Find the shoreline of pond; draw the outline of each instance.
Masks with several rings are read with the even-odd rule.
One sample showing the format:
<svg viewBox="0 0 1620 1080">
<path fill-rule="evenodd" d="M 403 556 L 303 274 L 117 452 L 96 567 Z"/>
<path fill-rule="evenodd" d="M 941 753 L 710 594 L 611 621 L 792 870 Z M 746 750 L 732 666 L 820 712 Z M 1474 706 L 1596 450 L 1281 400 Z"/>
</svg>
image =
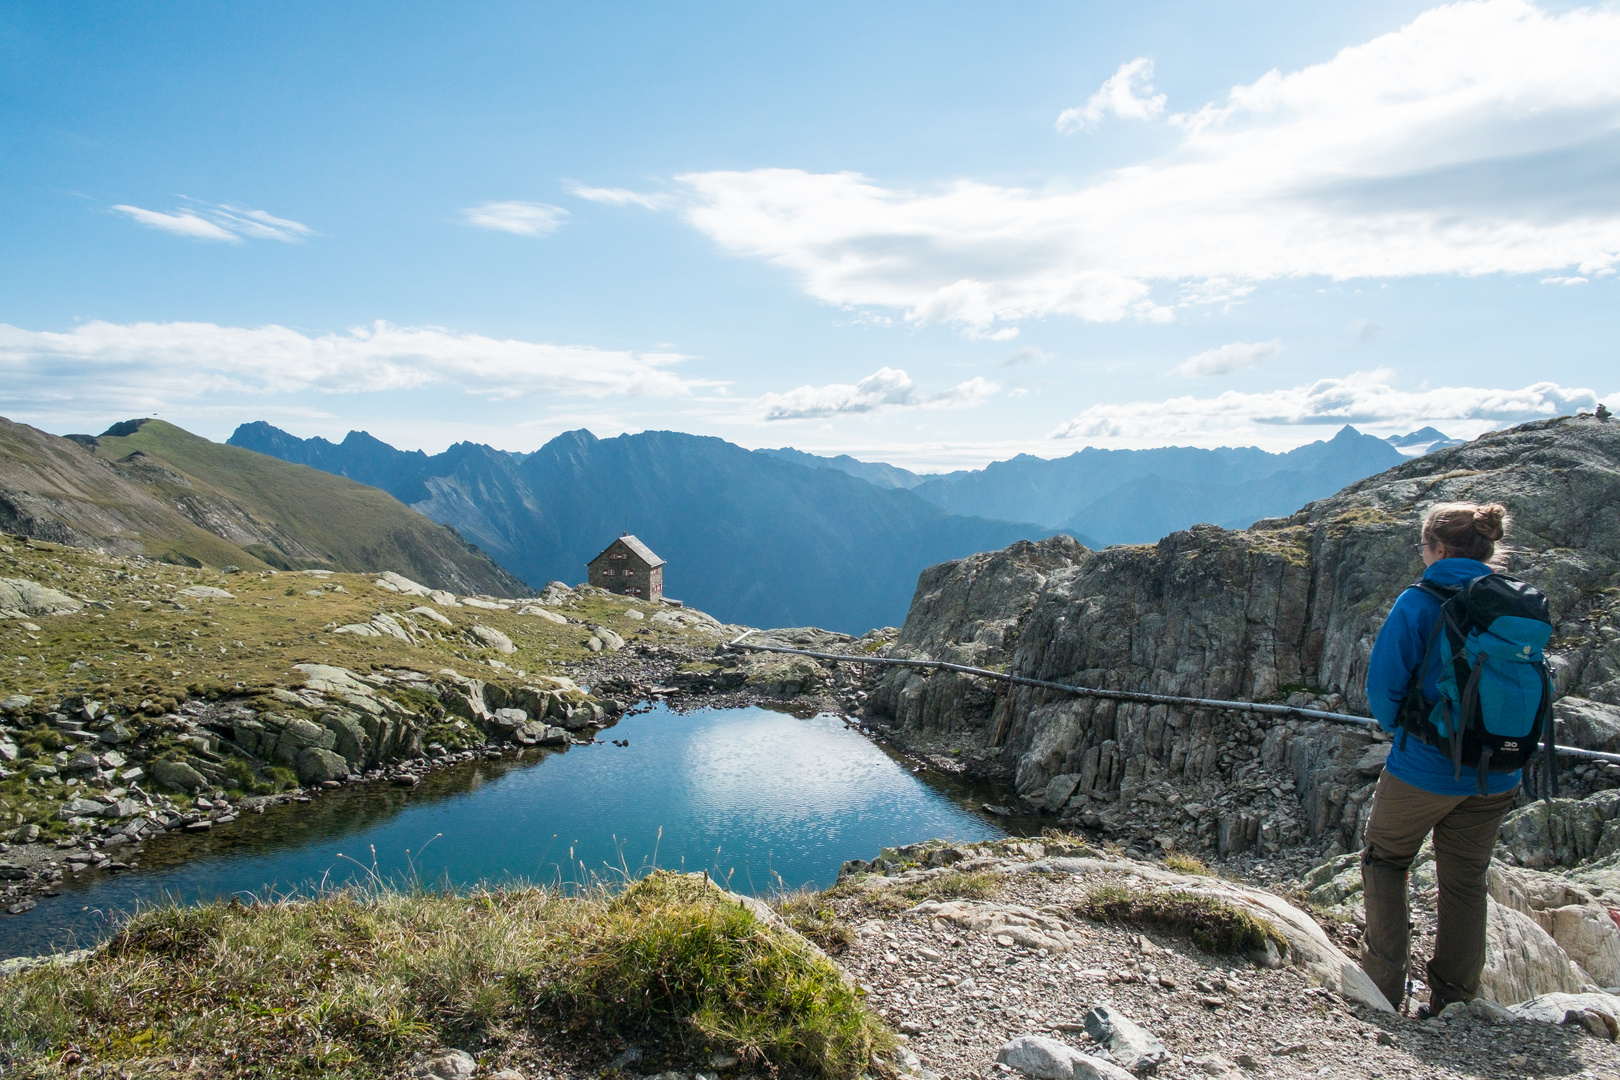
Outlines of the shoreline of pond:
<svg viewBox="0 0 1620 1080">
<path fill-rule="evenodd" d="M 355 819 L 384 820 L 413 806 L 445 801 L 516 769 L 527 769 L 579 747 L 616 743 L 612 738 L 592 738 L 560 748 L 509 747 L 460 752 L 417 763 L 417 776 L 407 786 L 384 774 L 271 796 L 248 797 L 231 803 L 221 800 L 190 822 L 180 823 L 135 846 L 112 849 L 34 844 L 38 859 L 62 873 L 59 881 L 44 883 L 35 905 L 69 904 L 107 889 L 116 879 L 166 874 L 209 860 L 297 846 L 305 836 L 321 832 L 321 821 L 342 821 L 352 833 Z M 944 772 L 887 741 L 844 712 L 823 709 L 810 715 L 834 720 L 936 794 L 998 832 L 1018 832 L 1021 822 L 991 818 L 979 809 L 986 799 L 1003 797 L 1001 791 L 967 777 Z M 32 906 L 0 922 L 0 961 L 84 943 L 4 933 L 16 917 L 28 920 Z M 625 713 L 621 721 L 657 708 L 674 715 L 736 712 L 682 695 L 680 701 L 647 700 Z M 805 719 L 806 703 L 763 698 L 746 707 Z M 304 889 L 308 882 L 288 882 L 280 887 L 290 892 Z M 17 937 L 30 937 L 34 945 L 17 948 Z M 763 883 L 748 881 L 746 891 L 757 891 Z M 534 880 L 507 873 L 505 881 Z M 546 884 L 573 884 L 547 876 Z M 203 830 L 188 827 L 202 821 L 210 822 Z M 0 858 L 15 857 L 16 847 Z M 907 842 L 931 837 L 907 836 Z M 870 855 L 863 849 L 849 857 Z"/>
</svg>

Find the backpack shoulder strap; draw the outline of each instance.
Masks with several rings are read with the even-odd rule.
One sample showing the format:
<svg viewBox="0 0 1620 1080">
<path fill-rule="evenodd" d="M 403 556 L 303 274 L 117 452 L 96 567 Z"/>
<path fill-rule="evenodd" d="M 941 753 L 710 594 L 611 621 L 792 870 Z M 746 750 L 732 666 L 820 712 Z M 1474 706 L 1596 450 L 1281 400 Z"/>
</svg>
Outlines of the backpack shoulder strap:
<svg viewBox="0 0 1620 1080">
<path fill-rule="evenodd" d="M 1443 586 L 1427 580 L 1420 580 L 1408 586 L 1407 589 L 1414 589 L 1429 595 L 1443 604 L 1453 598 L 1461 589 L 1454 587 Z"/>
</svg>

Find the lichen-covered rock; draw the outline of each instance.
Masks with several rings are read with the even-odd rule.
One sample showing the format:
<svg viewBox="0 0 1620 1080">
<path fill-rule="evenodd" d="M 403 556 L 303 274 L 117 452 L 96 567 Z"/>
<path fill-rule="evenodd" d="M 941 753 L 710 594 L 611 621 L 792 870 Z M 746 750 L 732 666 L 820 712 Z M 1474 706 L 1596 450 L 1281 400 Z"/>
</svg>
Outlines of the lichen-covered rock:
<svg viewBox="0 0 1620 1080">
<path fill-rule="evenodd" d="M 1501 831 L 1502 844 L 1522 867 L 1541 868 L 1558 865 L 1567 866 L 1620 853 L 1620 790 L 1609 790 L 1581 799 L 1560 799 L 1538 801 L 1511 812 L 1504 822 Z"/>
</svg>

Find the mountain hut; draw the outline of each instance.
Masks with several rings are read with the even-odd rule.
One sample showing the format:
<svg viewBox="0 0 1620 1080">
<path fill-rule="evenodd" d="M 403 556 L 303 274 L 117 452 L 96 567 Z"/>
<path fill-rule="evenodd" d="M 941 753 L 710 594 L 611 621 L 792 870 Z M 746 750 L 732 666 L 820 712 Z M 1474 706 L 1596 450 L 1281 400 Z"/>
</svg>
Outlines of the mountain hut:
<svg viewBox="0 0 1620 1080">
<path fill-rule="evenodd" d="M 624 533 L 587 564 L 589 584 L 615 593 L 650 600 L 662 599 L 663 590 L 663 568 L 666 563 L 634 535 Z"/>
</svg>

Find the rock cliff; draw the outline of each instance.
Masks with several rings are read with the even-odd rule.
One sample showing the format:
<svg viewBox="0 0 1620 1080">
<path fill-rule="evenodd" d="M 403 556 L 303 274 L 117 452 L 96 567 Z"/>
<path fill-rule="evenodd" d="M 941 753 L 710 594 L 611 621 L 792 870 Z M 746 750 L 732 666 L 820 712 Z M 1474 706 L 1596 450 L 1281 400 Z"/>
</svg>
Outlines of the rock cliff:
<svg viewBox="0 0 1620 1080">
<path fill-rule="evenodd" d="M 1552 647 L 1562 742 L 1609 746 L 1620 731 L 1620 426 L 1583 415 L 1528 424 L 1405 463 L 1283 517 L 1237 532 L 1201 525 L 1149 545 L 1090 550 L 1060 536 L 936 566 L 924 572 L 892 655 L 925 656 L 1090 686 L 1204 697 L 1272 700 L 1366 714 L 1364 682 L 1372 641 L 1393 600 L 1423 569 L 1414 546 L 1423 509 L 1442 501 L 1501 501 L 1513 514 L 1507 569 L 1548 593 L 1556 626 Z M 1374 736 L 1352 729 L 1216 711 L 1100 701 L 1027 688 L 1006 691 L 974 677 L 895 670 L 873 692 L 871 718 L 891 724 L 903 739 L 965 744 L 984 770 L 1012 779 L 1024 801 L 1069 820 L 1134 832 L 1137 840 L 1228 851 L 1313 836 L 1353 851 L 1381 757 Z M 1614 781 L 1586 771 L 1594 786 Z"/>
</svg>

